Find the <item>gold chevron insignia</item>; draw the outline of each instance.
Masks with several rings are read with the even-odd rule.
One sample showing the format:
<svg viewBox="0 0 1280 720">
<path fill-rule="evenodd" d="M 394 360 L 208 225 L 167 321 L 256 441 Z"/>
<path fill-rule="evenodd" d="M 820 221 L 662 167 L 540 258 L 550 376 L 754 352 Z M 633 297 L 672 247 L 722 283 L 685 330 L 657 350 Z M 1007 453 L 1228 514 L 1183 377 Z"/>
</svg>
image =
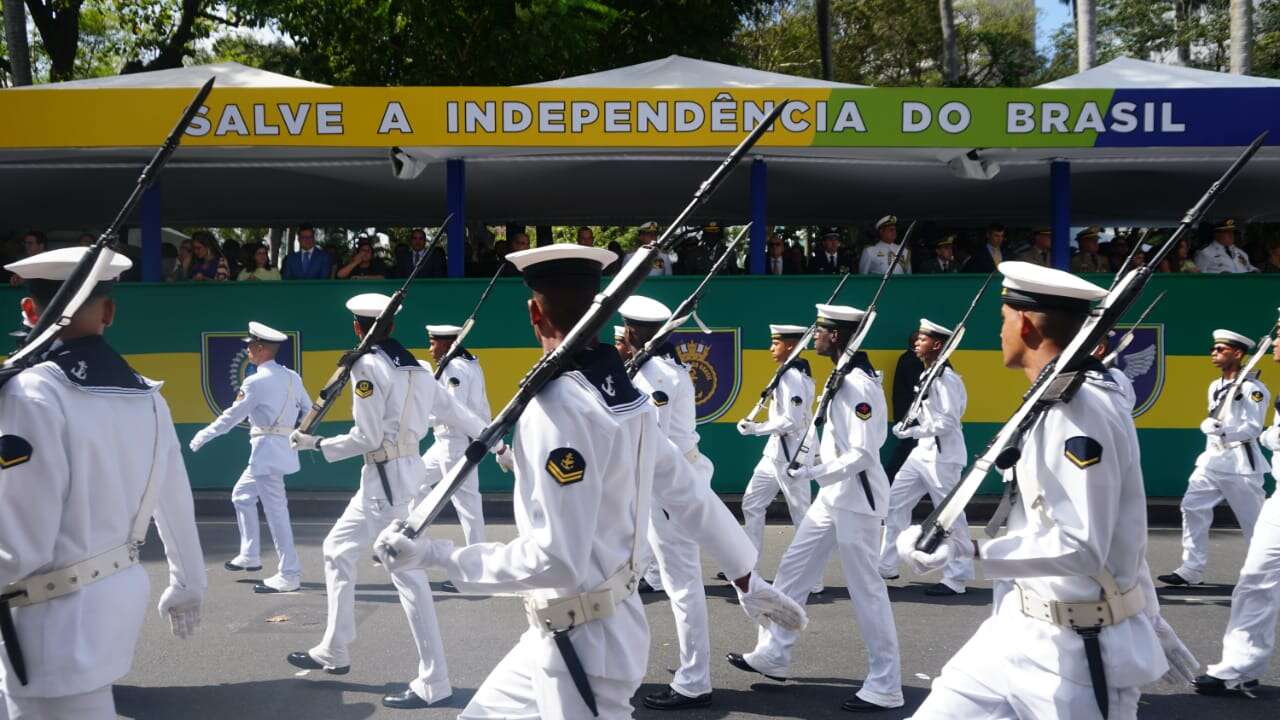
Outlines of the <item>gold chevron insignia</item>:
<svg viewBox="0 0 1280 720">
<path fill-rule="evenodd" d="M 15 435 L 2 435 L 0 439 L 0 470 L 7 469 L 21 465 L 29 461 L 33 453 L 33 449 L 30 443 L 22 437 Z"/>
<path fill-rule="evenodd" d="M 355 394 L 362 399 L 370 397 L 373 393 L 374 387 L 370 380 L 361 380 L 355 385 L 354 390 Z"/>
<path fill-rule="evenodd" d="M 1064 456 L 1078 468 L 1085 469 L 1099 463 L 1102 458 L 1103 449 L 1100 443 L 1092 438 L 1085 436 L 1077 436 L 1068 439 L 1065 443 Z"/>
<path fill-rule="evenodd" d="M 556 482 L 561 485 L 573 484 L 584 479 L 586 466 L 585 460 L 579 452 L 571 448 L 558 448 L 550 452 L 546 465 L 547 471 Z"/>
</svg>

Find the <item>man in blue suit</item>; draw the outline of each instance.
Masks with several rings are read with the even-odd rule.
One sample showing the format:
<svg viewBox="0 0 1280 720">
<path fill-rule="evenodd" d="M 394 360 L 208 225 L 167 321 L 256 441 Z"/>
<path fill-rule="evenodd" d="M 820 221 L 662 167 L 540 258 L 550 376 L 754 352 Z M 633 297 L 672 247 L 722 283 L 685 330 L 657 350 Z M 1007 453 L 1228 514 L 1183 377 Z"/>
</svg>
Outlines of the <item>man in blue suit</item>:
<svg viewBox="0 0 1280 720">
<path fill-rule="evenodd" d="M 300 250 L 291 253 L 286 257 L 283 270 L 283 276 L 285 280 L 327 279 L 331 278 L 332 264 L 329 255 L 322 249 L 316 247 L 315 232 L 313 226 L 304 225 L 298 228 L 297 234 Z"/>
</svg>

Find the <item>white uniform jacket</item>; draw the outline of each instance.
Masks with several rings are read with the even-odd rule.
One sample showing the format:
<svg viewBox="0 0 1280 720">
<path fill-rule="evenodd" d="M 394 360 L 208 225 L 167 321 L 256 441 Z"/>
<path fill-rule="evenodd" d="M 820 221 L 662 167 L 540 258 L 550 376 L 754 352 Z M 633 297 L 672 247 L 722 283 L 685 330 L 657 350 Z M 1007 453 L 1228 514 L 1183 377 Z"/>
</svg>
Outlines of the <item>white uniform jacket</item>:
<svg viewBox="0 0 1280 720">
<path fill-rule="evenodd" d="M 289 446 L 288 435 L 312 404 L 299 374 L 271 360 L 260 366 L 243 381 L 234 403 L 209 425 L 198 432 L 196 436 L 202 443 L 224 434 L 248 418 L 251 428 L 276 429 L 264 434 L 250 432 L 250 454 L 249 469 L 253 475 L 286 475 L 299 471 L 298 453 Z"/>
<path fill-rule="evenodd" d="M 846 374 L 829 406 L 827 419 L 822 434 L 816 480 L 821 487 L 819 495 L 824 496 L 836 508 L 883 518 L 888 512 L 889 482 L 880 462 L 879 452 L 887 433 L 887 409 L 880 376 L 866 363 Z"/>
<path fill-rule="evenodd" d="M 1222 419 L 1222 435 L 1206 436 L 1206 449 L 1197 457 L 1196 467 L 1216 472 L 1246 475 L 1265 472 L 1267 468 L 1263 457 L 1255 442 L 1265 426 L 1265 415 L 1269 405 L 1270 393 L 1266 386 L 1254 378 L 1249 378 L 1242 383 L 1226 414 Z M 1210 414 L 1222 398 L 1231 382 L 1220 377 L 1210 384 L 1208 392 L 1208 407 Z"/>
<path fill-rule="evenodd" d="M 672 363 L 654 362 L 652 358 L 641 366 L 632 379 L 635 388 L 649 397 L 654 407 L 659 428 L 669 437 L 672 417 L 672 410 L 679 392 L 679 371 Z"/>
<path fill-rule="evenodd" d="M 548 599 L 590 592 L 630 562 L 637 530 L 636 517 L 647 523 L 648 499 L 637 509 L 637 488 L 643 476 L 652 475 L 652 500 L 714 557 L 728 577 L 742 577 L 754 567 L 757 554 L 732 514 L 704 483 L 698 483 L 693 469 L 661 431 L 650 399 L 633 387 L 613 346 L 599 345 L 578 355 L 578 368 L 549 381 L 517 421 L 512 449 L 515 454 L 514 514 L 519 534 L 512 542 L 474 544 L 455 550 L 445 567 L 451 580 L 466 592 L 521 592 Z M 618 605 L 613 616 L 574 628 L 569 635 L 587 674 L 638 683 L 646 672 L 649 643 L 648 628 L 639 595 L 633 593 Z M 543 634 L 541 666 L 563 677 L 567 672 L 550 635 Z"/>
<path fill-rule="evenodd" d="M 980 571 L 989 579 L 1012 579 L 1041 598 L 1069 602 L 1092 602 L 1101 599 L 1102 588 L 1093 578 L 1109 570 L 1122 592 L 1143 584 L 1145 595 L 1153 596 L 1145 560 L 1147 536 L 1147 507 L 1136 431 L 1119 389 L 1103 373 L 1093 371 L 1069 403 L 1053 405 L 1023 439 L 1020 461 L 1010 470 L 1020 490 L 1008 518 L 1006 535 L 980 542 Z M 1073 630 L 1023 615 L 1017 592 L 1010 592 L 1010 583 L 998 583 L 994 614 L 1009 627 L 1008 637 L 1017 638 L 1016 651 L 1046 671 L 1088 686 L 1091 682 L 1081 637 Z M 1159 678 L 1168 669 L 1163 652 L 1146 612 L 1101 629 L 1100 642 L 1109 687 L 1137 687 Z"/>
<path fill-rule="evenodd" d="M 911 454 L 925 462 L 965 465 L 968 460 L 967 448 L 962 430 L 962 418 L 967 406 L 967 395 L 963 379 L 948 365 L 935 379 L 922 403 L 917 425 L 911 429 L 911 436 L 920 440 Z"/>
<path fill-rule="evenodd" d="M 485 378 L 478 361 L 471 353 L 464 350 L 454 358 L 445 369 L 439 381 L 457 405 L 464 407 L 473 415 L 486 425 L 491 418 L 491 411 L 485 387 Z M 457 446 L 457 453 L 461 453 L 475 435 L 464 432 L 434 417 L 433 431 L 436 441 L 442 441 Z"/>
<path fill-rule="evenodd" d="M 1113 367 L 1108 369 L 1108 374 L 1110 378 L 1118 387 L 1131 413 L 1136 404 L 1136 393 L 1132 382 L 1126 374 L 1119 368 Z"/>
<path fill-rule="evenodd" d="M 772 394 L 767 420 L 759 426 L 759 431 L 770 434 L 764 449 L 763 456 L 776 462 L 787 463 L 795 459 L 811 424 L 815 389 L 808 362 L 797 358 L 782 374 Z"/>
<path fill-rule="evenodd" d="M 156 484 L 153 515 L 168 559 L 170 583 L 202 593 L 208 584 L 194 518 L 192 495 L 170 411 L 159 392 L 160 384 L 137 375 L 100 335 L 57 344 L 45 361 L 11 379 L 0 393 L 0 588 L 29 577 L 64 568 L 127 543 L 149 479 Z M 12 611 L 28 674 L 28 685 L 21 686 L 4 659 L 4 691 L 15 697 L 55 697 L 84 693 L 111 684 L 129 673 L 138 636 L 148 609 L 149 585 L 146 570 L 137 565 L 71 593 Z"/>
<path fill-rule="evenodd" d="M 319 448 L 327 461 L 332 462 L 381 450 L 397 456 L 383 464 L 392 497 L 386 497 L 375 462 L 366 462 L 361 473 L 361 493 L 366 500 L 386 500 L 392 505 L 405 504 L 416 496 L 426 477 L 426 469 L 419 454 L 419 443 L 426 433 L 433 417 L 456 427 L 473 436 L 479 434 L 485 424 L 456 402 L 406 348 L 394 339 L 388 339 L 376 345 L 374 350 L 362 356 L 352 365 L 351 380 L 354 425 L 348 433 L 321 440 Z"/>
<path fill-rule="evenodd" d="M 877 243 L 863 249 L 860 258 L 858 268 L 859 274 L 883 275 L 898 252 L 899 245 L 894 243 L 877 242 Z M 898 266 L 894 270 L 893 274 L 910 274 L 910 251 L 906 251 L 903 256 Z"/>
<path fill-rule="evenodd" d="M 1276 397 L 1275 406 L 1272 425 L 1260 436 L 1260 444 L 1272 452 L 1271 472 L 1275 478 L 1280 479 L 1280 397 Z"/>
<path fill-rule="evenodd" d="M 1250 262 L 1246 253 L 1237 246 L 1233 245 L 1229 248 L 1215 241 L 1196 253 L 1194 260 L 1199 271 L 1205 273 L 1239 273 L 1256 272 L 1257 270 Z"/>
<path fill-rule="evenodd" d="M 697 431 L 696 404 L 696 392 L 687 367 L 677 360 L 674 347 L 668 344 L 657 350 L 650 362 L 657 362 L 664 365 L 674 374 L 677 383 L 669 410 L 670 416 L 667 429 L 669 437 L 682 453 L 688 453 L 699 446 L 700 436 Z"/>
</svg>

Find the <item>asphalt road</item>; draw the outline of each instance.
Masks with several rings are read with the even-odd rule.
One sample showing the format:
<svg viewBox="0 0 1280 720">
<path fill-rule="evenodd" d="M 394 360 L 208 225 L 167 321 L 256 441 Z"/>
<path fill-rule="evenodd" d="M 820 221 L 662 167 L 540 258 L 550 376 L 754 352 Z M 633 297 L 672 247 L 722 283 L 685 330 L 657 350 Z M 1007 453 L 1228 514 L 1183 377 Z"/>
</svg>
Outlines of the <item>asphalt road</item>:
<svg viewBox="0 0 1280 720">
<path fill-rule="evenodd" d="M 147 618 L 131 673 L 114 688 L 122 717 L 153 720 L 179 718 L 294 719 L 453 718 L 523 630 L 525 621 L 516 598 L 436 593 L 436 606 L 443 631 L 454 695 L 448 701 L 425 711 L 394 711 L 380 706 L 382 695 L 402 690 L 417 664 L 405 621 L 386 574 L 370 564 L 362 565 L 357 595 L 358 639 L 352 649 L 353 671 L 344 677 L 297 670 L 283 660 L 289 652 L 312 647 L 324 629 L 325 602 L 320 544 L 330 524 L 322 518 L 297 521 L 295 527 L 305 574 L 301 592 L 261 597 L 251 593 L 252 578 L 222 570 L 221 563 L 235 554 L 237 533 L 230 518 L 200 522 L 210 578 L 203 623 L 195 640 L 178 641 L 156 614 Z M 827 592 L 809 604 L 810 624 L 795 654 L 792 681 L 778 683 L 738 671 L 722 660 L 724 653 L 751 649 L 755 630 L 707 566 L 715 702 L 712 708 L 679 713 L 682 718 L 848 718 L 838 705 L 854 691 L 867 665 L 837 562 L 826 573 Z M 979 582 L 964 596 L 941 601 L 923 596 L 924 581 L 906 575 L 889 585 L 901 646 L 906 707 L 878 717 L 906 718 L 927 694 L 930 680 L 989 612 L 990 585 Z M 1165 615 L 1202 663 L 1217 661 L 1232 588 L 1245 548 L 1238 530 L 1214 532 L 1210 569 L 1203 589 L 1161 591 Z M 1217 718 L 1277 718 L 1280 714 L 1280 675 L 1274 662 L 1258 699 L 1200 697 L 1185 689 L 1151 688 L 1143 698 L 1139 717 L 1165 720 Z M 669 680 L 678 655 L 671 613 L 664 597 L 649 596 L 647 607 L 653 637 L 648 673 L 640 694 L 656 691 Z M 1149 552 L 1150 567 L 1158 574 L 1176 567 L 1179 547 L 1177 530 L 1152 530 Z M 769 577 L 792 532 L 790 526 L 774 524 L 767 528 L 765 574 Z M 155 598 L 167 580 L 157 540 L 144 549 Z M 490 540 L 510 539 L 515 530 L 507 520 L 489 528 Z M 457 525 L 442 525 L 438 531 L 461 542 Z M 635 717 L 654 718 L 665 714 L 639 708 Z"/>
</svg>

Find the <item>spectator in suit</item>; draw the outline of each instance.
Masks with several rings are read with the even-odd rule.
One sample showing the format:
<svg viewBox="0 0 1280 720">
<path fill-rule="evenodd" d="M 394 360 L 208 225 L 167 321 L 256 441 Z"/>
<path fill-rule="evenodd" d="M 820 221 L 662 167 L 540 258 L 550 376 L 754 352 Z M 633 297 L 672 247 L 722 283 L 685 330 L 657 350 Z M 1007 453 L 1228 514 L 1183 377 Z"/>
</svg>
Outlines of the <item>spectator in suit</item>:
<svg viewBox="0 0 1280 720">
<path fill-rule="evenodd" d="M 723 233 L 721 227 L 714 221 L 706 224 L 702 229 L 701 236 L 697 242 L 689 241 L 682 242 L 678 257 L 675 267 L 675 274 L 684 275 L 702 275 L 708 272 L 723 250 Z M 733 274 L 733 268 L 731 264 L 723 270 L 723 274 Z"/>
<path fill-rule="evenodd" d="M 193 233 L 191 238 L 193 245 L 193 259 L 188 271 L 187 279 L 200 282 L 207 281 L 224 282 L 230 279 L 229 269 L 225 258 L 221 257 L 219 247 L 216 240 L 211 232 L 202 230 Z"/>
<path fill-rule="evenodd" d="M 954 254 L 956 237 L 953 233 L 944 236 L 933 244 L 933 255 L 924 260 L 919 271 L 922 274 L 956 273 L 960 266 L 955 259 Z"/>
<path fill-rule="evenodd" d="M 590 247 L 595 245 L 594 231 L 590 227 L 582 226 L 577 229 L 577 245 Z"/>
<path fill-rule="evenodd" d="M 923 363 L 914 352 L 914 343 L 918 334 L 918 330 L 909 335 L 906 351 L 900 355 L 896 365 L 892 386 L 892 425 L 901 420 L 914 399 L 915 387 L 924 371 Z M 898 440 L 884 469 L 891 483 L 894 477 L 918 442 L 915 438 L 903 438 Z"/>
<path fill-rule="evenodd" d="M 346 264 L 339 268 L 336 273 L 336 279 L 382 279 L 388 276 L 389 270 L 386 264 L 375 252 L 372 239 L 366 236 L 362 236 L 357 239 L 354 251 Z"/>
<path fill-rule="evenodd" d="M 841 235 L 838 227 L 827 227 L 823 233 L 819 250 L 810 260 L 808 270 L 810 274 L 843 274 L 852 270 L 854 266 L 852 256 L 841 248 Z"/>
<path fill-rule="evenodd" d="M 976 273 L 987 274 L 995 270 L 996 266 L 1005 259 L 1002 248 L 1005 239 L 1006 229 L 1001 223 L 990 223 L 987 228 L 985 234 L 985 244 L 974 253 L 965 264 L 963 271 L 969 273 Z"/>
<path fill-rule="evenodd" d="M 296 231 L 300 250 L 290 253 L 286 258 L 283 269 L 283 277 L 287 280 L 300 280 L 329 279 L 332 271 L 332 260 L 326 251 L 316 247 L 316 237 L 314 227 L 304 224 Z"/>
<path fill-rule="evenodd" d="M 1031 242 L 1031 246 L 1018 255 L 1017 260 L 1030 263 L 1044 267 L 1052 267 L 1051 249 L 1052 245 L 1052 231 L 1047 228 L 1039 228 L 1034 231 Z"/>
<path fill-rule="evenodd" d="M 766 244 L 766 256 L 765 273 L 771 275 L 787 275 L 798 274 L 800 270 L 796 263 L 794 255 L 790 254 L 786 243 L 780 235 L 774 233 L 769 235 Z"/>
<path fill-rule="evenodd" d="M 785 247 L 785 258 L 795 270 L 796 274 L 802 274 L 806 272 L 806 259 L 804 250 L 797 244 L 793 244 Z"/>
<path fill-rule="evenodd" d="M 408 256 L 399 258 L 395 273 L 397 277 L 407 278 L 413 269 L 426 253 L 427 237 L 425 230 L 415 227 L 411 232 L 409 246 L 411 252 Z M 448 275 L 447 257 L 442 249 L 437 246 L 425 260 L 425 264 L 418 275 L 419 278 L 432 277 L 444 277 Z"/>
<path fill-rule="evenodd" d="M 41 231 L 33 229 L 25 233 L 22 237 L 22 249 L 23 257 L 29 257 L 46 251 L 47 247 L 47 236 Z M 15 273 L 10 275 L 9 280 L 9 284 L 14 287 L 21 285 L 25 282 L 23 278 Z"/>
<path fill-rule="evenodd" d="M 1070 265 L 1070 271 L 1077 273 L 1098 273 L 1110 271 L 1110 266 L 1107 260 L 1099 253 L 1099 239 L 1100 229 L 1095 227 L 1088 227 L 1077 233 L 1075 240 L 1079 249 L 1072 258 Z"/>
</svg>

